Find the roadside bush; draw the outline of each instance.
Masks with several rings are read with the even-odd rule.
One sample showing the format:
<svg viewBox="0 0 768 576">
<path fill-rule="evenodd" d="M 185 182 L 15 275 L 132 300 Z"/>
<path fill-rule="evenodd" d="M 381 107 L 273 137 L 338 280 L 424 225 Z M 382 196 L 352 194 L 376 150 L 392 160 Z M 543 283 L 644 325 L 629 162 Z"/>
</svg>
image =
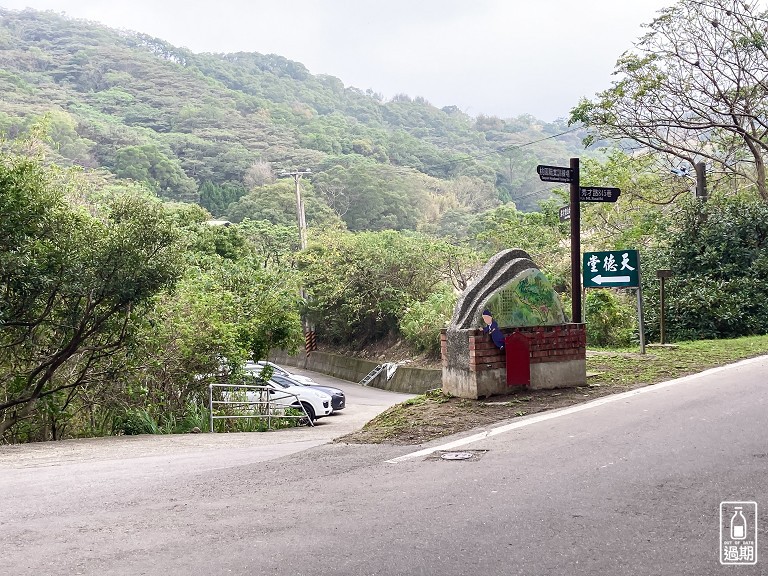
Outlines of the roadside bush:
<svg viewBox="0 0 768 576">
<path fill-rule="evenodd" d="M 128 409 L 121 414 L 117 415 L 114 422 L 114 433 L 128 435 L 151 434 L 159 434 L 160 430 L 157 424 L 151 415 L 145 409 Z"/>
<path fill-rule="evenodd" d="M 608 289 L 588 290 L 585 300 L 585 319 L 588 345 L 604 347 L 622 347 L 630 345 L 635 331 L 635 315 L 634 306 L 620 295 Z"/>
<path fill-rule="evenodd" d="M 659 284 L 654 272 L 658 268 L 669 268 L 674 275 L 666 282 L 666 336 L 669 341 L 727 338 L 768 333 L 768 301 L 765 297 L 765 286 L 768 281 L 768 204 L 753 196 L 714 197 L 706 202 L 689 202 L 671 217 L 660 246 L 648 254 L 645 261 L 644 292 L 647 331 L 650 339 L 655 340 L 659 335 Z"/>
<path fill-rule="evenodd" d="M 450 319 L 454 310 L 457 297 L 449 287 L 445 287 L 429 296 L 425 301 L 415 302 L 406 309 L 399 323 L 400 329 L 407 342 L 413 346 L 419 351 L 439 356 L 440 348 L 440 331 Z"/>
</svg>

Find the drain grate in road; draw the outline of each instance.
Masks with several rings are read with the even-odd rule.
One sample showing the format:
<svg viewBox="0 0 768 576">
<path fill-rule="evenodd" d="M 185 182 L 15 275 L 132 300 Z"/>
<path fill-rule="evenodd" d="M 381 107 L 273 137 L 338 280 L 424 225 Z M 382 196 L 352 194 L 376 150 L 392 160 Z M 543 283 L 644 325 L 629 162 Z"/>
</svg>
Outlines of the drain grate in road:
<svg viewBox="0 0 768 576">
<path fill-rule="evenodd" d="M 429 457 L 432 459 L 437 459 L 453 461 L 469 461 L 478 459 L 488 451 L 486 450 L 469 450 L 465 451 L 439 451 Z"/>
</svg>

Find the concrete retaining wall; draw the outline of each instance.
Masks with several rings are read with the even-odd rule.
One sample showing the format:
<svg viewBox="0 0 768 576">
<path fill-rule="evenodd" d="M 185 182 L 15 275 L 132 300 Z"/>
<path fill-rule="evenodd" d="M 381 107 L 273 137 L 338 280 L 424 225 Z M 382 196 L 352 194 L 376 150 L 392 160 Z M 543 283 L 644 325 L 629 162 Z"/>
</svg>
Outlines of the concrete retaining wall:
<svg viewBox="0 0 768 576">
<path fill-rule="evenodd" d="M 392 391 L 406 393 L 421 394 L 429 390 L 442 388 L 442 369 L 436 369 L 418 368 L 412 367 L 400 366 L 389 381 L 383 380 L 377 387 Z"/>
<path fill-rule="evenodd" d="M 278 364 L 283 364 L 321 373 L 352 382 L 359 382 L 372 370 L 377 366 L 377 362 L 318 351 L 313 351 L 308 358 L 303 352 L 292 356 L 282 351 L 272 351 L 269 356 L 270 360 Z M 432 389 L 442 387 L 442 369 L 426 369 L 400 366 L 391 379 L 387 382 L 385 370 L 371 382 L 369 386 L 396 392 L 416 394 L 420 394 Z"/>
</svg>

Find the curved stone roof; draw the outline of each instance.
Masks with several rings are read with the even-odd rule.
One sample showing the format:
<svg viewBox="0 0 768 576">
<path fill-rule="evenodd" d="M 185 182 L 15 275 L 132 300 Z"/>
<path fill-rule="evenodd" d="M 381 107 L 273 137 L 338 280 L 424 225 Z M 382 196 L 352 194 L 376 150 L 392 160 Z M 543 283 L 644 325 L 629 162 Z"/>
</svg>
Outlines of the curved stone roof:
<svg viewBox="0 0 768 576">
<path fill-rule="evenodd" d="M 538 268 L 525 251 L 517 249 L 509 249 L 498 253 L 490 259 L 475 279 L 467 288 L 458 301 L 448 330 L 458 330 L 474 328 L 485 304 L 492 295 L 507 284 L 516 276 L 525 270 Z"/>
</svg>

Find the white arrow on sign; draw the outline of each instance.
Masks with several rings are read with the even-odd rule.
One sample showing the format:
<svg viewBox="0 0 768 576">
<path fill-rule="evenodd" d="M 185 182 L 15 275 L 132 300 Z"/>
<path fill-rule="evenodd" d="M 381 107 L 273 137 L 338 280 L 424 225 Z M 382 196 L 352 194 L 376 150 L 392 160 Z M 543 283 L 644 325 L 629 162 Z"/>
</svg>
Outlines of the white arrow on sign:
<svg viewBox="0 0 768 576">
<path fill-rule="evenodd" d="M 631 280 L 630 276 L 618 276 L 604 277 L 599 275 L 592 278 L 592 282 L 593 282 L 599 285 L 603 283 L 619 283 L 628 282 Z"/>
</svg>

